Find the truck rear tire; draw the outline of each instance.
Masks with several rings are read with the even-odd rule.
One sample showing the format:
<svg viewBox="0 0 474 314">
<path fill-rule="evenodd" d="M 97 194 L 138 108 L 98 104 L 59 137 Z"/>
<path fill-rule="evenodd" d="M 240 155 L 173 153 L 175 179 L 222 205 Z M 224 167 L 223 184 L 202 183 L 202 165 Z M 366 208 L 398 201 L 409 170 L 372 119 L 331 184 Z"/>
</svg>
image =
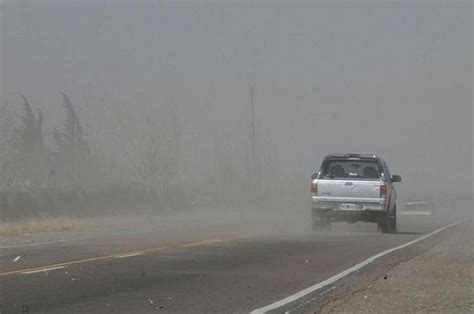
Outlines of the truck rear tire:
<svg viewBox="0 0 474 314">
<path fill-rule="evenodd" d="M 396 233 L 397 231 L 397 223 L 396 210 L 396 206 L 393 211 L 393 216 L 392 216 L 388 213 L 385 215 L 383 217 L 377 224 L 377 228 L 379 232 L 386 233 Z"/>
<path fill-rule="evenodd" d="M 397 233 L 397 208 L 395 205 L 392 214 L 393 215 L 389 218 L 390 226 L 390 233 Z"/>
</svg>

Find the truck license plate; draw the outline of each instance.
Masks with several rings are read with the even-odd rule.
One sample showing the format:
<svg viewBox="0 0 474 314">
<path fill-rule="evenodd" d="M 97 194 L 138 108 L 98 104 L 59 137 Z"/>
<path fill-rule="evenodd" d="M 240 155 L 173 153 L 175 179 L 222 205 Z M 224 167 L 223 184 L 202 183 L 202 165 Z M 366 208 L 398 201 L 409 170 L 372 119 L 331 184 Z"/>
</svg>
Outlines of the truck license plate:
<svg viewBox="0 0 474 314">
<path fill-rule="evenodd" d="M 350 203 L 342 203 L 344 204 L 340 204 L 339 209 L 342 210 L 357 210 L 357 208 L 356 204 Z"/>
</svg>

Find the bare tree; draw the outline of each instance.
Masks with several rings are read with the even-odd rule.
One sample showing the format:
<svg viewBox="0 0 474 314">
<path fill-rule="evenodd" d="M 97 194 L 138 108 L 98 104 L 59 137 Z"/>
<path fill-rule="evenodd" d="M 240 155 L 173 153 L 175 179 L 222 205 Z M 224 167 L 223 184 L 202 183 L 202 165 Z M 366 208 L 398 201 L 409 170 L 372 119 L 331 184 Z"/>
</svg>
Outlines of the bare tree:
<svg viewBox="0 0 474 314">
<path fill-rule="evenodd" d="M 149 187 L 157 190 L 160 195 L 164 195 L 168 183 L 172 181 L 172 177 L 174 174 L 174 167 L 175 157 L 173 154 L 173 144 L 171 135 L 166 128 L 160 125 L 157 112 L 150 113 L 140 109 L 138 111 L 137 123 L 132 117 L 128 116 L 126 122 L 122 117 L 121 112 L 117 109 L 115 115 L 118 124 L 124 136 L 119 139 L 121 144 L 120 148 L 126 160 L 133 170 L 135 178 Z"/>
</svg>

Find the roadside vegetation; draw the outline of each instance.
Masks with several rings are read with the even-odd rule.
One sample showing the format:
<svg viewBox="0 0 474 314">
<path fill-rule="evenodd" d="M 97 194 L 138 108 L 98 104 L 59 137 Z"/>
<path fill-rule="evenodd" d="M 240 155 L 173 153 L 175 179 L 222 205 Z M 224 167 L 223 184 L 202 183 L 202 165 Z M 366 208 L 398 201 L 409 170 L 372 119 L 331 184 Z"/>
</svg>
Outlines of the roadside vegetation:
<svg viewBox="0 0 474 314">
<path fill-rule="evenodd" d="M 185 129 L 180 119 L 177 105 L 172 101 L 165 105 L 146 104 L 138 103 L 130 113 L 130 106 L 109 105 L 104 99 L 83 100 L 78 107 L 67 94 L 60 92 L 57 106 L 43 106 L 51 111 L 44 111 L 25 95 L 19 94 L 3 100 L 0 104 L 0 234 L 5 235 L 15 235 L 46 230 L 69 230 L 75 227 L 69 218 L 127 214 L 151 214 L 181 210 L 190 210 L 202 206 L 221 206 L 225 207 L 253 205 L 270 201 L 277 202 L 276 194 L 283 199 L 281 180 L 278 174 L 278 155 L 274 146 L 268 143 L 260 143 L 257 158 L 253 158 L 247 128 L 241 129 L 243 141 L 236 141 L 229 130 L 210 137 L 209 157 L 204 172 L 193 164 L 193 150 L 186 141 Z"/>
<path fill-rule="evenodd" d="M 40 233 L 53 232 L 59 232 L 79 230 L 83 229 L 83 221 L 80 219 L 64 216 L 59 217 L 38 217 L 8 222 L 0 222 L 0 237 L 14 237 L 32 235 Z"/>
</svg>

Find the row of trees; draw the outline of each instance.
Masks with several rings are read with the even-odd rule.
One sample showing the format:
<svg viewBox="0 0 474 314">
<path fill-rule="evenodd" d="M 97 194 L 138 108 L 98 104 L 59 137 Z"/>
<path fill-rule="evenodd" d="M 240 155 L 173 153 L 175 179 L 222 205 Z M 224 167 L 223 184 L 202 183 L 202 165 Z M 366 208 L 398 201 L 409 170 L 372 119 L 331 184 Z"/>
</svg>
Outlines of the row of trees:
<svg viewBox="0 0 474 314">
<path fill-rule="evenodd" d="M 65 112 L 65 118 L 62 124 L 54 129 L 53 136 L 53 144 L 50 148 L 46 144 L 43 126 L 43 112 L 37 108 L 33 108 L 28 100 L 24 95 L 20 95 L 22 102 L 20 111 L 5 104 L 2 107 L 0 126 L 0 143 L 2 154 L 0 158 L 0 183 L 2 188 L 33 186 L 52 186 L 63 185 L 78 186 L 87 181 L 88 177 L 98 169 L 97 165 L 86 141 L 81 123 L 74 107 L 66 94 L 62 93 L 62 106 Z"/>
<path fill-rule="evenodd" d="M 14 106 L 5 104 L 0 107 L 0 192 L 5 188 L 44 187 L 62 190 L 101 189 L 112 184 L 129 185 L 131 189 L 138 186 L 157 195 L 164 206 L 181 207 L 195 203 L 226 203 L 230 205 L 242 205 L 256 200 L 275 199 L 283 187 L 279 173 L 279 162 L 275 144 L 261 139 L 258 146 L 257 164 L 251 167 L 251 150 L 245 128 L 240 133 L 230 129 L 199 140 L 198 147 L 191 145 L 194 139 L 192 134 L 184 134 L 176 104 L 171 101 L 166 107 L 140 103 L 124 107 L 99 100 L 92 105 L 86 102 L 77 111 L 70 98 L 61 92 L 63 117 L 56 127 L 48 126 L 49 132 L 45 132 L 43 112 L 32 106 L 26 96 L 20 95 L 21 103 Z M 205 160 L 194 158 L 200 153 L 209 157 Z M 206 142 L 210 143 L 207 149 L 200 146 Z"/>
<path fill-rule="evenodd" d="M 101 189 L 127 185 L 133 190 L 140 184 L 140 189 L 156 194 L 164 206 L 184 206 L 186 202 L 182 177 L 184 168 L 180 158 L 179 136 L 180 131 L 177 121 L 177 113 L 172 110 L 168 114 L 158 111 L 159 106 L 149 106 L 150 113 L 132 106 L 125 109 L 107 104 L 97 104 L 93 107 L 85 105 L 82 112 L 86 119 L 85 128 L 74 105 L 68 95 L 61 93 L 64 116 L 61 122 L 49 132 L 45 132 L 43 113 L 40 109 L 33 107 L 24 95 L 20 95 L 21 103 L 16 105 L 4 104 L 0 107 L 0 193 L 4 190 L 47 188 L 81 191 L 92 189 L 96 191 Z"/>
</svg>

